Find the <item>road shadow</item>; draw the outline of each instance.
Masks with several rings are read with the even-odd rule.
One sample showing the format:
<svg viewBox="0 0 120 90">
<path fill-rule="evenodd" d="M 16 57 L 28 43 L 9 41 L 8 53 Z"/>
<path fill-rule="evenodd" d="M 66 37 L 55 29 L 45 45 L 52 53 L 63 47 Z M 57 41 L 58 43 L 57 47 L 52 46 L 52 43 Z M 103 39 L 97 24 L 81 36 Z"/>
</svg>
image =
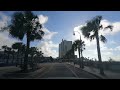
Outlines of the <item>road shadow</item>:
<svg viewBox="0 0 120 90">
<path fill-rule="evenodd" d="M 2 75 L 3 78 L 1 79 L 18 79 L 28 77 L 30 74 L 31 76 L 31 73 L 36 71 L 42 68 L 43 67 L 41 67 L 34 69 L 35 70 L 31 69 L 30 69 L 26 72 L 25 72 L 21 70 L 12 72 L 8 72 Z"/>
</svg>

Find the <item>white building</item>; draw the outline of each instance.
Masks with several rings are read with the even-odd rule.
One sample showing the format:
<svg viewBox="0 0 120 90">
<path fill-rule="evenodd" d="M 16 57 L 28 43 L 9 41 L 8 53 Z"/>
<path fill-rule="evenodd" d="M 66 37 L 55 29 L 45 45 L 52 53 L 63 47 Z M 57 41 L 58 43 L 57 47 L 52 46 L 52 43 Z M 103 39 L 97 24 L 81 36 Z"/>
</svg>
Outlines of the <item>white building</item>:
<svg viewBox="0 0 120 90">
<path fill-rule="evenodd" d="M 62 41 L 59 45 L 59 58 L 63 58 L 63 57 L 67 52 L 68 51 L 72 48 L 72 41 L 67 41 L 62 39 Z"/>
</svg>

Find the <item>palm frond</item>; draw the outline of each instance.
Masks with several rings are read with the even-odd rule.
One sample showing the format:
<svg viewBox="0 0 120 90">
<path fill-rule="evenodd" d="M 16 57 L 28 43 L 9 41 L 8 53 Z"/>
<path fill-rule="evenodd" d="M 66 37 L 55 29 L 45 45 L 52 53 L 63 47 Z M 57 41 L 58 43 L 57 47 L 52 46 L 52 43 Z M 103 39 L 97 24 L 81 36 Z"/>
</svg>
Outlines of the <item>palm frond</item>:
<svg viewBox="0 0 120 90">
<path fill-rule="evenodd" d="M 95 35 L 91 35 L 90 37 L 90 41 L 92 41 L 95 37 Z"/>
<path fill-rule="evenodd" d="M 90 34 L 90 31 L 89 31 L 87 26 L 84 26 L 80 29 L 82 30 L 82 34 L 87 38 L 89 38 Z"/>
<path fill-rule="evenodd" d="M 113 26 L 111 25 L 107 25 L 109 26 L 105 27 L 105 29 L 110 29 L 112 31 L 113 30 Z"/>
<path fill-rule="evenodd" d="M 100 40 L 104 43 L 108 42 L 107 41 L 107 39 L 102 35 L 100 35 Z"/>
<path fill-rule="evenodd" d="M 92 19 L 88 21 L 87 22 L 86 26 L 83 26 L 81 29 L 82 33 L 86 38 L 90 38 L 90 40 L 93 40 L 95 35 L 90 36 L 90 32 L 98 32 L 99 29 L 102 28 L 102 25 L 100 25 L 101 19 L 102 21 L 102 16 L 97 16 Z"/>
<path fill-rule="evenodd" d="M 17 43 L 12 44 L 12 48 L 18 50 L 22 50 L 24 45 L 22 42 L 15 42 Z M 25 48 L 24 47 L 24 49 L 25 49 Z"/>
<path fill-rule="evenodd" d="M 35 15 L 30 11 L 26 11 L 22 12 L 16 12 L 14 13 L 12 18 L 11 23 L 9 26 L 9 32 L 10 36 L 15 37 L 13 38 L 17 38 L 21 40 L 23 39 L 25 35 L 28 35 L 27 39 L 28 37 L 32 40 L 30 41 L 35 41 L 33 40 L 37 39 L 41 40 L 44 34 L 45 33 L 41 30 L 38 31 L 40 32 L 37 32 L 38 28 L 41 29 L 42 27 L 42 26 L 39 22 L 39 17 L 38 19 L 37 15 Z"/>
<path fill-rule="evenodd" d="M 101 25 L 100 24 L 99 29 L 103 29 L 103 25 Z"/>
</svg>

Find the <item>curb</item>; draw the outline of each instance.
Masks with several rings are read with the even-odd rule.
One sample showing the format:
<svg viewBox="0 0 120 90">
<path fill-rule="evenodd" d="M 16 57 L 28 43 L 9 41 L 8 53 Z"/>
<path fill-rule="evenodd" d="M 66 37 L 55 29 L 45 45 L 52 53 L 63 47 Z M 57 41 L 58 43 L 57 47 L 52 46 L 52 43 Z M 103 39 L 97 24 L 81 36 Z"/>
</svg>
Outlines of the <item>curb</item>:
<svg viewBox="0 0 120 90">
<path fill-rule="evenodd" d="M 90 72 L 83 69 L 80 69 L 80 68 L 75 66 L 77 68 L 86 72 L 93 75 L 94 76 L 100 79 L 104 79 L 104 78 L 99 76 L 95 74 Z M 67 64 L 74 66 L 72 65 L 73 64 L 68 63 Z"/>
</svg>

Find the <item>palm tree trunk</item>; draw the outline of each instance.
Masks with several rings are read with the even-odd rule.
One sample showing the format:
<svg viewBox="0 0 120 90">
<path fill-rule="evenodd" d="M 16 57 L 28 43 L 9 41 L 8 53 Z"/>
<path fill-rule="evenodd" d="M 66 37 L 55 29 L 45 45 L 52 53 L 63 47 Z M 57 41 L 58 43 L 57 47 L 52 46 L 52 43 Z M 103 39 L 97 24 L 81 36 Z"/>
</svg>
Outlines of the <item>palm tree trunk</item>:
<svg viewBox="0 0 120 90">
<path fill-rule="evenodd" d="M 78 48 L 79 58 L 79 63 L 81 69 L 81 64 L 80 53 L 80 48 Z"/>
<path fill-rule="evenodd" d="M 6 59 L 6 64 L 8 64 L 9 57 L 9 53 L 8 52 L 7 61 Z"/>
<path fill-rule="evenodd" d="M 17 54 L 16 66 L 18 66 L 19 62 L 19 57 L 18 59 L 19 55 L 19 48 Z"/>
<path fill-rule="evenodd" d="M 81 67 L 84 68 L 83 61 L 82 48 L 81 51 Z"/>
<path fill-rule="evenodd" d="M 25 52 L 24 65 L 24 71 L 28 71 L 28 54 L 30 45 L 29 34 L 27 31 L 27 47 Z"/>
<path fill-rule="evenodd" d="M 14 61 L 14 52 L 12 55 L 13 56 L 12 65 Z"/>
<path fill-rule="evenodd" d="M 80 49 L 78 49 L 79 58 L 80 60 Z"/>
<path fill-rule="evenodd" d="M 5 60 L 5 53 L 4 51 L 3 59 Z"/>
<path fill-rule="evenodd" d="M 83 57 L 82 53 L 82 49 L 81 52 L 81 57 Z"/>
<path fill-rule="evenodd" d="M 73 59 L 75 59 L 74 50 L 74 48 L 72 51 Z"/>
<path fill-rule="evenodd" d="M 99 37 L 97 32 L 96 38 L 97 46 L 98 58 L 99 62 L 100 74 L 104 75 L 103 66 L 101 56 L 100 46 L 99 41 Z"/>
</svg>

